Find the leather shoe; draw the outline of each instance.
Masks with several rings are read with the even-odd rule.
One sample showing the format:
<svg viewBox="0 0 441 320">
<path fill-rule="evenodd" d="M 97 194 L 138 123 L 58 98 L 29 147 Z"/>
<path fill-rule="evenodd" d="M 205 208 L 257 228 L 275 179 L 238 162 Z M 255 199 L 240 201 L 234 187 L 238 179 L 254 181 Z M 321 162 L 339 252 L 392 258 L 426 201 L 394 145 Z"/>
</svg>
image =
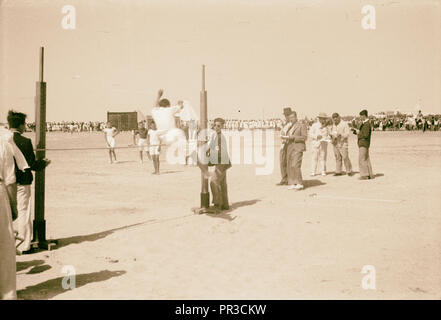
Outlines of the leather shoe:
<svg viewBox="0 0 441 320">
<path fill-rule="evenodd" d="M 29 248 L 31 249 L 25 251 L 21 251 L 21 255 L 23 255 L 32 254 L 36 252 L 36 250 L 32 248 Z"/>
</svg>

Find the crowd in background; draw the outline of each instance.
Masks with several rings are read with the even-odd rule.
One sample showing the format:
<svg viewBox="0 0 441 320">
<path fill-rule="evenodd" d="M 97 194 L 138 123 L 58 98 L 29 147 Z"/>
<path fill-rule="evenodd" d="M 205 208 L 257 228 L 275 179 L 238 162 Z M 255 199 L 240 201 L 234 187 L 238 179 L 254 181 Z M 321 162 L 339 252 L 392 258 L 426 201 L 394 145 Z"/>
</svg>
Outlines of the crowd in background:
<svg viewBox="0 0 441 320">
<path fill-rule="evenodd" d="M 382 114 L 369 116 L 372 128 L 376 131 L 396 131 L 405 130 L 412 131 L 416 130 L 427 131 L 436 131 L 440 130 L 441 124 L 441 115 L 424 115 L 420 112 L 416 115 L 397 114 L 391 115 L 386 115 Z M 102 132 L 106 125 L 106 122 L 92 121 L 63 121 L 59 122 L 46 122 L 47 132 L 65 132 L 69 133 L 86 132 Z M 264 120 L 260 119 L 245 120 L 233 119 L 225 119 L 224 130 L 237 130 L 272 129 L 280 131 L 284 124 L 284 120 L 280 118 L 272 118 Z M 357 128 L 360 126 L 360 117 L 346 116 L 341 118 L 349 123 L 350 127 Z M 177 127 L 185 129 L 189 124 L 176 118 Z M 35 123 L 27 123 L 27 131 L 35 131 Z M 310 119 L 306 118 L 302 120 L 310 126 L 314 123 L 315 119 Z M 213 120 L 209 120 L 208 124 L 209 128 L 213 126 Z"/>
<path fill-rule="evenodd" d="M 46 132 L 66 132 L 70 133 L 79 132 L 94 132 L 103 131 L 106 125 L 106 122 L 101 122 L 97 121 L 93 122 L 91 121 L 87 122 L 79 121 L 62 121 L 58 122 L 52 121 L 54 122 L 46 122 Z M 30 122 L 25 124 L 27 125 L 26 131 L 35 131 L 35 122 Z"/>
<path fill-rule="evenodd" d="M 272 118 L 271 119 L 249 120 L 227 119 L 225 119 L 224 128 L 226 130 L 245 130 L 250 129 L 248 130 L 259 129 L 270 129 L 281 130 L 284 123 L 282 119 Z M 213 120 L 209 120 L 209 126 L 211 127 L 213 124 Z"/>
<path fill-rule="evenodd" d="M 416 115 L 412 115 L 396 114 L 387 116 L 382 114 L 378 115 L 372 115 L 369 117 L 372 129 L 376 131 L 393 131 L 406 130 L 411 131 L 415 130 L 430 131 L 439 131 L 441 124 L 441 115 L 424 115 L 420 112 Z M 247 129 L 251 130 L 256 129 L 270 129 L 281 130 L 285 123 L 285 121 L 281 119 L 274 119 L 260 120 L 244 120 L 226 119 L 224 130 L 242 130 Z M 359 128 L 361 124 L 361 120 L 359 116 L 346 116 L 341 118 L 347 122 L 353 128 Z M 316 119 L 312 118 L 311 119 L 305 118 L 304 120 L 310 128 Z M 329 125 L 332 125 L 332 120 L 329 118 Z M 212 122 L 210 119 L 209 125 L 211 128 Z"/>
</svg>

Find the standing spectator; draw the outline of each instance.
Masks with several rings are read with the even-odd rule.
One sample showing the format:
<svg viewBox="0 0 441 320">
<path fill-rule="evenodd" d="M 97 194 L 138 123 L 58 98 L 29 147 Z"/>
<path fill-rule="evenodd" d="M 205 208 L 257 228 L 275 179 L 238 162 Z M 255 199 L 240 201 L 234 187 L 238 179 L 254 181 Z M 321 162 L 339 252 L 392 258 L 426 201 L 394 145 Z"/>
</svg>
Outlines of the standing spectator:
<svg viewBox="0 0 441 320">
<path fill-rule="evenodd" d="M 10 144 L 0 137 L 0 258 L 0 300 L 9 299 L 16 299 L 16 257 L 15 240 L 12 222 L 13 217 L 17 217 L 17 201 L 16 197 L 17 193 L 15 172 L 14 165 L 14 155 L 13 150 Z"/>
<path fill-rule="evenodd" d="M 342 162 L 344 163 L 346 171 L 349 176 L 352 176 L 352 166 L 351 162 L 349 158 L 348 147 L 348 139 L 350 132 L 349 127 L 347 123 L 341 119 L 338 113 L 332 114 L 333 124 L 331 131 L 332 145 L 333 143 L 335 157 L 336 161 L 336 171 L 334 176 L 338 176 L 342 175 Z"/>
<path fill-rule="evenodd" d="M 289 116 L 289 120 L 292 125 L 287 134 L 284 138 L 288 140 L 287 154 L 287 159 L 288 163 L 287 165 L 289 190 L 300 190 L 304 188 L 301 170 L 302 159 L 303 157 L 303 152 L 306 151 L 306 147 L 305 142 L 307 138 L 307 129 L 306 125 L 298 121 L 296 112 L 294 110 Z"/>
<path fill-rule="evenodd" d="M 143 162 L 143 152 L 146 152 L 147 157 L 151 158 L 150 157 L 149 151 L 147 137 L 148 133 L 148 129 L 145 126 L 143 122 L 139 122 L 138 125 L 138 129 L 134 131 L 134 136 L 135 138 L 138 134 L 138 144 L 137 142 L 139 154 L 140 160 L 139 160 L 142 165 Z"/>
<path fill-rule="evenodd" d="M 317 120 L 312 126 L 309 134 L 312 139 L 312 155 L 311 176 L 314 176 L 318 167 L 321 172 L 322 176 L 326 176 L 327 145 L 330 140 L 330 129 L 328 125 L 328 116 L 324 113 L 320 113 Z"/>
<path fill-rule="evenodd" d="M 361 125 L 359 129 L 354 129 L 354 134 L 358 134 L 359 159 L 360 180 L 374 179 L 371 163 L 370 160 L 369 151 L 371 139 L 371 129 L 370 124 L 368 118 L 368 114 L 367 110 L 362 110 L 359 115 L 362 121 Z"/>
<path fill-rule="evenodd" d="M 31 187 L 33 180 L 33 176 L 32 171 L 39 171 L 45 169 L 50 162 L 50 160 L 44 159 L 40 160 L 36 160 L 32 143 L 30 139 L 22 136 L 25 130 L 26 114 L 12 111 L 9 111 L 7 119 L 11 132 L 13 132 L 13 138 L 14 142 L 25 158 L 29 168 L 23 171 L 16 168 L 15 172 L 17 185 L 17 207 L 18 211 L 17 226 L 18 236 L 24 240 L 22 244 L 17 248 L 24 254 L 32 253 L 32 250 L 30 246 L 32 237 L 31 203 Z"/>
<path fill-rule="evenodd" d="M 225 121 L 221 118 L 216 118 L 214 121 L 214 128 L 215 132 L 210 142 L 210 146 L 209 150 L 210 156 L 210 164 L 215 167 L 214 173 L 211 176 L 210 186 L 213 198 L 212 200 L 215 210 L 229 210 L 229 205 L 227 187 L 226 171 L 232 166 L 228 155 L 228 149 L 226 139 L 222 132 Z"/>
<path fill-rule="evenodd" d="M 150 125 L 150 127 L 148 131 L 148 137 L 149 153 L 152 159 L 155 171 L 151 174 L 159 175 L 160 173 L 160 161 L 159 159 L 161 147 L 160 144 L 161 144 L 155 120 Z"/>
<path fill-rule="evenodd" d="M 106 142 L 107 146 L 109 150 L 109 163 L 111 164 L 113 163 L 112 156 L 113 155 L 116 164 L 117 160 L 115 150 L 115 136 L 119 134 L 119 132 L 116 128 L 112 126 L 110 122 L 107 122 L 106 128 L 104 129 L 103 129 Z"/>
<path fill-rule="evenodd" d="M 276 185 L 286 185 L 288 184 L 287 159 L 287 150 L 288 140 L 284 139 L 282 139 L 280 153 L 280 161 L 279 159 L 281 174 L 281 181 Z M 281 137 L 286 136 L 288 131 L 291 127 L 293 125 L 289 120 L 289 116 L 292 112 L 292 110 L 289 106 L 288 108 L 284 108 L 283 113 L 285 117 L 286 121 L 286 125 L 282 128 L 281 133 L 280 132 Z"/>
</svg>

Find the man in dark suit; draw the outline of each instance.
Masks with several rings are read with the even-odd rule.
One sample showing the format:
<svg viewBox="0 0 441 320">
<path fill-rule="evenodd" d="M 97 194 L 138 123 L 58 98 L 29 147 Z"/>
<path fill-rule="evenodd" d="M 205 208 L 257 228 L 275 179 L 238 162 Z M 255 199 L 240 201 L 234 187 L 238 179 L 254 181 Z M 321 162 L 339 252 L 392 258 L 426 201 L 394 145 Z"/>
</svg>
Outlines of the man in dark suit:
<svg viewBox="0 0 441 320">
<path fill-rule="evenodd" d="M 222 118 L 216 118 L 214 121 L 214 128 L 215 132 L 210 142 L 209 152 L 210 156 L 209 161 L 209 166 L 214 166 L 215 168 L 214 172 L 211 176 L 210 186 L 212 192 L 214 208 L 216 210 L 229 210 L 229 204 L 227 188 L 226 173 L 228 169 L 232 167 L 228 154 L 228 148 L 225 136 L 221 133 L 225 122 Z"/>
<path fill-rule="evenodd" d="M 43 170 L 50 162 L 50 160 L 44 159 L 40 160 L 36 160 L 31 140 L 21 135 L 25 132 L 26 115 L 22 113 L 12 111 L 8 111 L 7 119 L 10 129 L 13 133 L 13 140 L 24 156 L 30 168 L 20 172 L 16 165 L 17 198 L 18 217 L 16 221 L 18 234 L 20 238 L 24 239 L 23 243 L 19 246 L 18 250 L 24 254 L 33 252 L 30 247 L 32 236 L 31 205 L 31 187 L 33 180 L 32 170 L 37 171 Z"/>
<path fill-rule="evenodd" d="M 354 134 L 358 134 L 359 159 L 360 180 L 364 180 L 373 179 L 374 177 L 370 160 L 369 151 L 371 139 L 371 133 L 372 129 L 370 123 L 367 110 L 363 110 L 359 113 L 361 121 L 360 129 L 353 129 Z"/>
</svg>

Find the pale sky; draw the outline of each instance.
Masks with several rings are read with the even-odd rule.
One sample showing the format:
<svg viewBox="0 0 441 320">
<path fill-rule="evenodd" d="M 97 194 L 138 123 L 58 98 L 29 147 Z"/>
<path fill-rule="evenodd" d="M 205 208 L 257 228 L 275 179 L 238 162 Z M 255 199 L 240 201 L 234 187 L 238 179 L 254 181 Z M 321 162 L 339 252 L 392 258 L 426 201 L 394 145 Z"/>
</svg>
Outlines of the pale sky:
<svg viewBox="0 0 441 320">
<path fill-rule="evenodd" d="M 308 1 L 256 0 L 236 1 L 104 0 L 100 1 L 82 0 L 0 0 L 0 122 L 4 122 L 9 107 L 27 113 L 31 122 L 35 118 L 35 84 L 38 79 L 39 46 L 44 46 L 46 51 L 45 76 L 47 83 L 47 120 L 105 120 L 107 111 L 140 111 L 149 114 L 158 89 L 162 87 L 173 104 L 180 99 L 190 100 L 198 113 L 201 84 L 201 65 L 205 63 L 209 117 L 245 118 L 280 117 L 284 106 L 291 106 L 301 115 L 315 116 L 320 112 L 354 115 L 365 107 L 372 113 L 389 110 L 414 111 L 418 103 L 426 113 L 441 113 L 441 0 L 371 1 Z M 361 9 L 367 3 L 376 8 L 376 30 L 363 30 Z M 73 5 L 76 10 L 76 30 L 64 30 L 61 26 L 63 5 Z"/>
</svg>

